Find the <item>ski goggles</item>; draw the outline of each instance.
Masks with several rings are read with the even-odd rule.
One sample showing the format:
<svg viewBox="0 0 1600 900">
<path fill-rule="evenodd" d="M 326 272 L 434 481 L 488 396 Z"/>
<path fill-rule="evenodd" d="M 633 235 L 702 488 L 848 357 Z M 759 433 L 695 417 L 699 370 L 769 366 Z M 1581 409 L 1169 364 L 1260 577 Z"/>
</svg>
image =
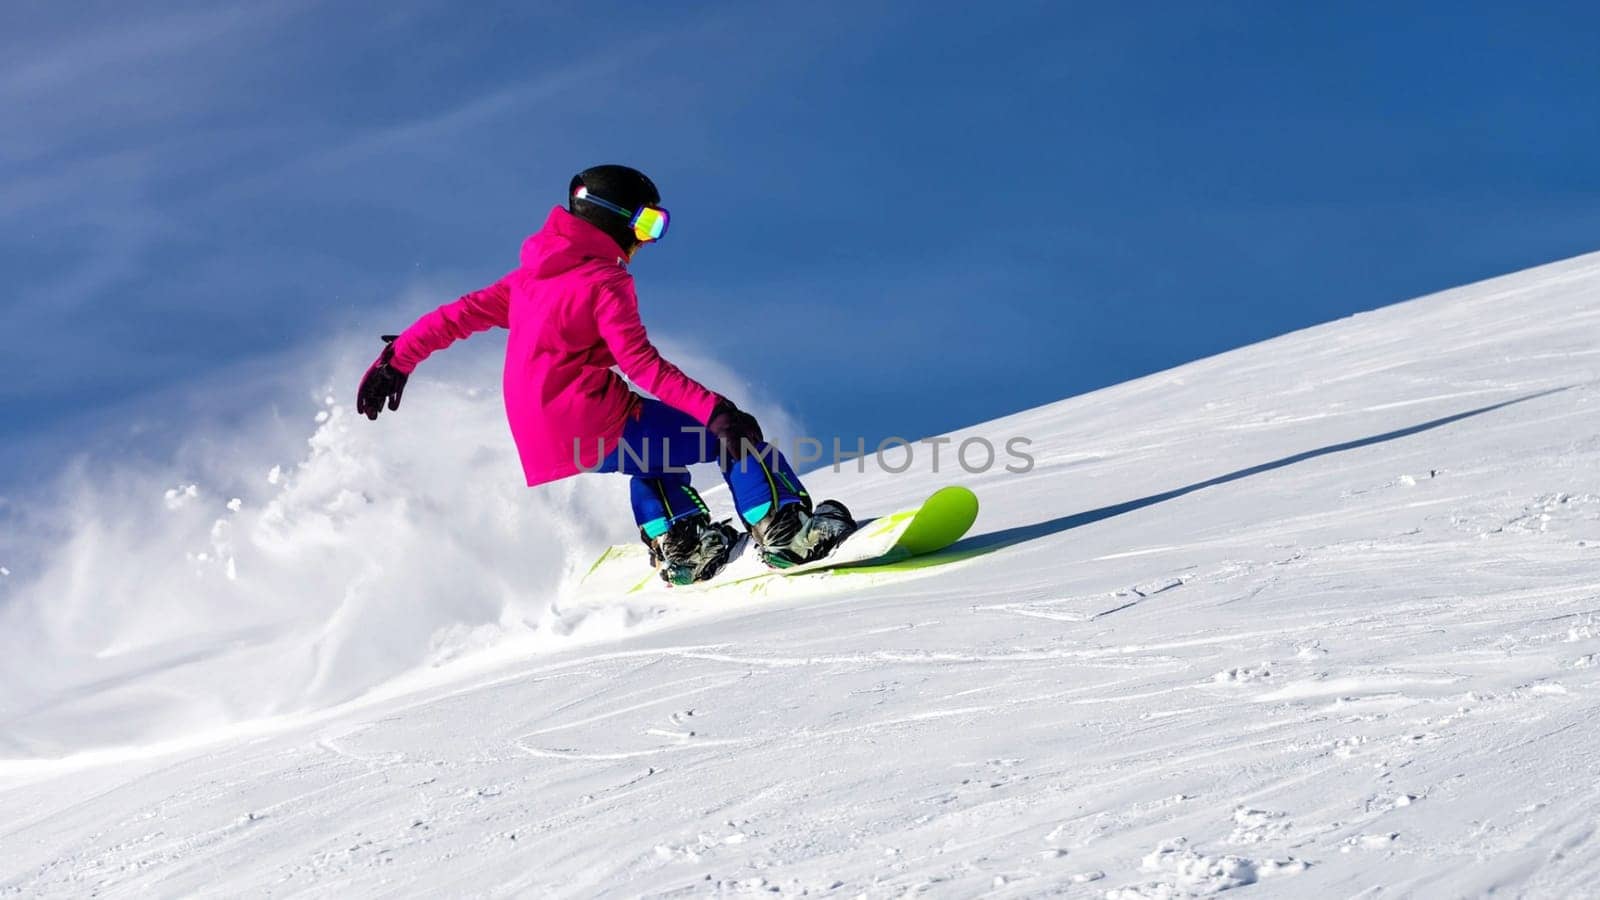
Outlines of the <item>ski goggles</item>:
<svg viewBox="0 0 1600 900">
<path fill-rule="evenodd" d="M 667 210 L 658 206 L 646 205 L 633 212 L 591 193 L 581 185 L 574 193 L 574 200 L 585 200 L 627 218 L 636 238 L 643 244 L 660 240 L 666 232 L 670 221 L 670 216 Z"/>
</svg>

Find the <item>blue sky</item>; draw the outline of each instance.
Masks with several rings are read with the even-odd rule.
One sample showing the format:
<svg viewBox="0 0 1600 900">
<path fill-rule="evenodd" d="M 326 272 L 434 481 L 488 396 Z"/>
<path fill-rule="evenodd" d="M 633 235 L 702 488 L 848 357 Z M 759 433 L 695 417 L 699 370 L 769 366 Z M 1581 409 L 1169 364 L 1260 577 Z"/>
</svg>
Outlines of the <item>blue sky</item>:
<svg viewBox="0 0 1600 900">
<path fill-rule="evenodd" d="M 397 331 L 429 304 L 397 309 L 397 299 L 425 285 L 439 304 L 501 276 L 579 167 L 625 161 L 653 174 L 674 217 L 672 235 L 634 265 L 647 325 L 724 360 L 823 434 L 919 437 L 1044 403 L 1328 319 L 1600 247 L 1600 63 L 1592 44 L 1600 13 L 1592 4 L 1009 3 L 607 4 L 21 3 L 7 4 L 0 33 L 0 325 L 0 489 L 142 403 L 207 384 L 219 419 L 263 401 L 224 390 L 232 374 L 340 330 Z"/>
</svg>

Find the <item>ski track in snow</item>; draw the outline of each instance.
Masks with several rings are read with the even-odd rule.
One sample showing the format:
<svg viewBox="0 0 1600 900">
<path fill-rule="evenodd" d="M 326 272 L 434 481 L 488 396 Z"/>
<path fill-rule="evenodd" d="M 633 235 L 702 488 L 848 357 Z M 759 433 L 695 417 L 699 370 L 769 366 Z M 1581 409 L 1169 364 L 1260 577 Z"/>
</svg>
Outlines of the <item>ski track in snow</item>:
<svg viewBox="0 0 1600 900">
<path fill-rule="evenodd" d="M 1039 462 L 1032 474 L 967 477 L 984 506 L 967 548 L 987 550 L 942 570 L 779 579 L 754 597 L 566 597 L 542 649 L 452 681 L 153 753 L 134 748 L 82 760 L 0 762 L 0 895 L 661 896 L 734 895 L 1179 898 L 1238 891 L 1243 896 L 1584 896 L 1600 876 L 1600 724 L 1600 447 L 1599 254 L 1347 319 L 955 434 L 1029 435 Z M 814 490 L 871 513 L 911 502 L 944 478 L 846 472 L 813 476 Z M 1224 481 L 1217 477 L 1349 442 L 1359 444 Z M 1529 399 L 1373 443 L 1359 441 L 1522 398 Z M 1099 517 L 1071 517 L 1173 494 Z"/>
</svg>

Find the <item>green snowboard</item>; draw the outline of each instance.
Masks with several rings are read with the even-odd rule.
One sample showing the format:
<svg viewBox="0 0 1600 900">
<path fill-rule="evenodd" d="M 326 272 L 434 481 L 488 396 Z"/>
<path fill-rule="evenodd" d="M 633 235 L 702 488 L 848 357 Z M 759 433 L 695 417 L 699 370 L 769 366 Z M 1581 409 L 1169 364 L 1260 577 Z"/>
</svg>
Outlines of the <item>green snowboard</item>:
<svg viewBox="0 0 1600 900">
<path fill-rule="evenodd" d="M 784 569 L 771 569 L 761 563 L 746 540 L 741 541 L 734 557 L 719 574 L 706 582 L 670 588 L 675 592 L 717 590 L 779 577 L 784 578 L 826 570 L 865 569 L 880 570 L 914 567 L 916 559 L 949 547 L 967 533 L 977 517 L 978 497 L 966 487 L 948 486 L 934 492 L 918 506 L 862 522 L 860 528 L 824 559 Z M 642 543 L 608 547 L 579 583 L 579 594 L 601 591 L 632 593 L 654 588 L 668 589 L 649 566 L 647 552 Z"/>
</svg>

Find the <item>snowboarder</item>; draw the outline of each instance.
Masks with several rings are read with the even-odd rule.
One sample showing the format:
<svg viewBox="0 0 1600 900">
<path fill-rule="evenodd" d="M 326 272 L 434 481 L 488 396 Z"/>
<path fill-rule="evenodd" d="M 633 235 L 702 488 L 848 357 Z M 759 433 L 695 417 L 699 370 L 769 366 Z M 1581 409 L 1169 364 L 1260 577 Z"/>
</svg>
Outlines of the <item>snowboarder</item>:
<svg viewBox="0 0 1600 900">
<path fill-rule="evenodd" d="M 693 380 L 660 355 L 647 336 L 628 266 L 642 246 L 662 239 L 670 219 L 653 182 L 635 168 L 605 164 L 584 170 L 570 180 L 566 207 L 554 206 L 542 228 L 523 242 L 519 266 L 498 281 L 423 316 L 401 334 L 384 336 L 385 348 L 360 381 L 357 411 L 375 421 L 384 405 L 397 411 L 409 374 L 432 353 L 493 325 L 510 329 L 502 386 L 507 415 L 529 487 L 588 471 L 630 474 L 632 508 L 641 536 L 664 580 L 680 584 L 711 578 L 727 562 L 739 534 L 727 521 L 714 522 L 684 467 L 719 460 L 741 520 L 768 566 L 783 568 L 823 557 L 856 527 L 844 505 L 828 499 L 814 506 L 788 461 L 766 441 L 755 418 Z M 634 393 L 613 367 L 658 399 Z"/>
</svg>

